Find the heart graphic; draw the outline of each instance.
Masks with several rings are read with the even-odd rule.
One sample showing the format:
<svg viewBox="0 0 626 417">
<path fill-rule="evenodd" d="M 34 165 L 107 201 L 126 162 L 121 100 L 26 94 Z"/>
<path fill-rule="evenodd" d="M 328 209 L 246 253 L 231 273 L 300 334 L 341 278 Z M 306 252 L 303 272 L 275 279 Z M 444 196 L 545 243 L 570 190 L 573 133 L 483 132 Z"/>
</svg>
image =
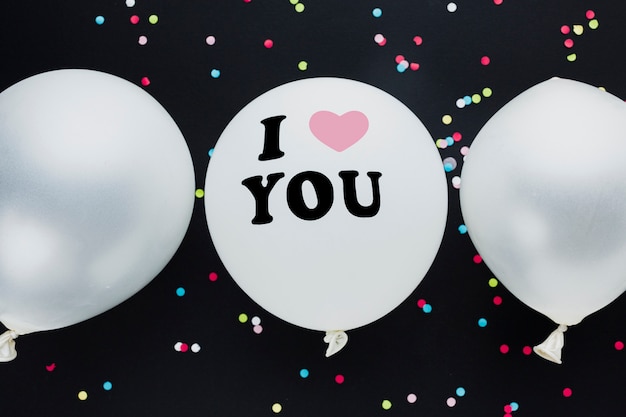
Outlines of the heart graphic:
<svg viewBox="0 0 626 417">
<path fill-rule="evenodd" d="M 338 152 L 341 152 L 350 147 L 360 140 L 368 130 L 369 124 L 367 116 L 361 112 L 357 111 L 352 111 L 339 115 L 329 111 L 318 111 L 311 116 L 309 123 L 310 130 L 316 138 L 326 145 Z"/>
</svg>

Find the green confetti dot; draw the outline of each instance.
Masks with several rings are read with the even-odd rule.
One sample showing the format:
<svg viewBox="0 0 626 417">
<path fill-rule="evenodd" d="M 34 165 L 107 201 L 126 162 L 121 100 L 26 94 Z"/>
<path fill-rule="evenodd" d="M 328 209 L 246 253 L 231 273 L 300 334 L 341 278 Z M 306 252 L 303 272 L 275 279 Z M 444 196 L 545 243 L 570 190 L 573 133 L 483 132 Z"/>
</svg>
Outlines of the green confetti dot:
<svg viewBox="0 0 626 417">
<path fill-rule="evenodd" d="M 156 24 L 157 23 L 159 19 L 157 15 L 153 14 L 154 15 L 150 15 L 148 19 L 149 23 L 154 24 Z"/>
<path fill-rule="evenodd" d="M 599 27 L 599 23 L 597 19 L 591 19 L 588 24 L 590 29 L 594 30 L 598 28 Z"/>
<path fill-rule="evenodd" d="M 195 196 L 198 198 L 200 198 L 204 197 L 205 194 L 203 189 L 197 189 L 195 192 Z"/>
<path fill-rule="evenodd" d="M 272 406 L 272 411 L 275 413 L 280 413 L 282 410 L 282 405 L 279 403 L 274 403 Z"/>
<path fill-rule="evenodd" d="M 382 401 L 382 408 L 385 410 L 389 410 L 392 406 L 392 402 L 386 399 Z"/>
<path fill-rule="evenodd" d="M 574 62 L 577 58 L 576 54 L 574 52 L 573 54 L 569 54 L 567 57 L 567 60 L 570 62 Z"/>
<path fill-rule="evenodd" d="M 307 70 L 308 66 L 308 63 L 305 61 L 300 61 L 298 64 L 298 69 L 302 71 L 303 71 Z"/>
<path fill-rule="evenodd" d="M 296 12 L 300 13 L 304 11 L 305 7 L 303 3 L 297 3 L 294 7 Z"/>
<path fill-rule="evenodd" d="M 472 103 L 476 104 L 480 103 L 480 102 L 482 98 L 479 94 L 473 94 L 471 98 L 472 99 Z"/>
<path fill-rule="evenodd" d="M 490 287 L 495 288 L 498 284 L 498 280 L 496 278 L 493 278 L 489 279 L 488 283 Z"/>
<path fill-rule="evenodd" d="M 299 3 L 299 0 L 289 0 L 292 5 L 295 5 Z"/>
<path fill-rule="evenodd" d="M 241 313 L 238 317 L 239 322 L 242 323 L 246 323 L 248 321 L 248 317 L 247 314 L 243 313 Z"/>
<path fill-rule="evenodd" d="M 485 87 L 482 91 L 482 95 L 487 98 L 492 96 L 492 92 L 491 88 L 487 87 Z"/>
</svg>

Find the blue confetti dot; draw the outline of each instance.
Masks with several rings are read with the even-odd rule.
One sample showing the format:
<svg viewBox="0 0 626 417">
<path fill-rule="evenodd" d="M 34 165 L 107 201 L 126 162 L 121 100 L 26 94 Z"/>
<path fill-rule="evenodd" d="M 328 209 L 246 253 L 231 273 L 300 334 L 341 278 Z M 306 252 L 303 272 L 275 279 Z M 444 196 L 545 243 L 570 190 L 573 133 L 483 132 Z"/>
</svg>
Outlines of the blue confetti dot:
<svg viewBox="0 0 626 417">
<path fill-rule="evenodd" d="M 300 370 L 300 376 L 303 378 L 307 378 L 309 375 L 309 370 L 305 368 L 304 368 Z"/>
<path fill-rule="evenodd" d="M 448 163 L 444 163 L 444 168 L 445 172 L 450 172 L 455 168 L 451 165 L 453 164 Z"/>
<path fill-rule="evenodd" d="M 454 145 L 455 141 L 454 140 L 451 136 L 449 136 L 445 138 L 446 142 L 447 142 L 448 146 L 450 146 Z"/>
<path fill-rule="evenodd" d="M 484 318 L 480 318 L 478 321 L 478 326 L 481 327 L 486 327 L 487 325 L 487 320 Z"/>
<path fill-rule="evenodd" d="M 372 15 L 376 18 L 378 18 L 382 16 L 382 9 L 381 9 L 377 7 L 372 10 Z"/>
<path fill-rule="evenodd" d="M 215 78 L 219 78 L 221 74 L 220 70 L 216 69 L 213 69 L 211 72 L 211 77 Z"/>
<path fill-rule="evenodd" d="M 463 99 L 466 105 L 468 105 L 472 104 L 472 99 L 471 97 L 466 95 L 466 96 L 463 97 Z"/>
<path fill-rule="evenodd" d="M 95 18 L 95 23 L 99 25 L 102 25 L 104 23 L 105 19 L 103 16 L 100 15 Z"/>
<path fill-rule="evenodd" d="M 517 411 L 519 408 L 519 404 L 516 402 L 511 402 L 510 405 L 512 411 Z"/>
<path fill-rule="evenodd" d="M 396 68 L 398 72 L 402 73 L 406 71 L 407 67 L 406 66 L 402 64 L 398 64 Z"/>
<path fill-rule="evenodd" d="M 465 389 L 462 387 L 458 387 L 456 390 L 456 395 L 459 397 L 463 397 L 466 393 Z"/>
<path fill-rule="evenodd" d="M 432 307 L 429 303 L 425 304 L 424 305 L 422 308 L 423 312 L 426 313 L 431 313 L 432 311 Z"/>
<path fill-rule="evenodd" d="M 210 148 L 212 149 L 209 149 L 208 154 L 209 157 L 212 157 L 214 152 L 214 148 Z"/>
<path fill-rule="evenodd" d="M 110 391 L 112 388 L 112 383 L 108 381 L 107 381 L 103 383 L 103 389 L 107 391 Z"/>
<path fill-rule="evenodd" d="M 458 228 L 459 233 L 462 234 L 466 234 L 467 232 L 467 226 L 465 224 L 461 224 Z"/>
<path fill-rule="evenodd" d="M 185 294 L 185 289 L 182 287 L 180 287 L 176 289 L 176 294 L 180 297 L 184 296 Z"/>
</svg>

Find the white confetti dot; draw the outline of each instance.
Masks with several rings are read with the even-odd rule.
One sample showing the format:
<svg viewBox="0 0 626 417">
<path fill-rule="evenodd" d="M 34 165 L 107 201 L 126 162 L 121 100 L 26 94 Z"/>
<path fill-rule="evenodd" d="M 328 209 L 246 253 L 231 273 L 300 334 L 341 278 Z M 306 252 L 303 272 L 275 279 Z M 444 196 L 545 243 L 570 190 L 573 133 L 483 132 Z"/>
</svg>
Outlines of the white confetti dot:
<svg viewBox="0 0 626 417">
<path fill-rule="evenodd" d="M 194 353 L 198 353 L 201 349 L 201 346 L 197 343 L 193 343 L 191 347 L 191 351 Z"/>
<path fill-rule="evenodd" d="M 447 10 L 450 12 L 455 12 L 457 10 L 457 6 L 456 3 L 452 2 L 449 2 L 447 6 Z"/>
</svg>

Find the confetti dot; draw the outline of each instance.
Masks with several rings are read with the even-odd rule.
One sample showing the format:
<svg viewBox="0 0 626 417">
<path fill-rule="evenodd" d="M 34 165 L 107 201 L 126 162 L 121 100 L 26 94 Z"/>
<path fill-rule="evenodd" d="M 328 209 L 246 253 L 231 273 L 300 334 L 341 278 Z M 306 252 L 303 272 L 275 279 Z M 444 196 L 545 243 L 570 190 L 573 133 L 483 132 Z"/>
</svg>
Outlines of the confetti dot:
<svg viewBox="0 0 626 417">
<path fill-rule="evenodd" d="M 490 87 L 484 87 L 482 91 L 482 95 L 486 98 L 488 98 L 492 96 L 493 92 Z"/>
<path fill-rule="evenodd" d="M 572 389 L 567 387 L 565 388 L 564 388 L 562 393 L 564 397 L 568 398 L 572 396 Z"/>
<path fill-rule="evenodd" d="M 457 142 L 461 140 L 462 138 L 462 134 L 459 132 L 454 132 L 452 135 L 454 141 Z"/>
<path fill-rule="evenodd" d="M 174 346 L 174 350 L 178 352 L 182 351 L 181 350 L 182 344 L 182 342 L 177 342 Z"/>
<path fill-rule="evenodd" d="M 493 288 L 495 288 L 498 284 L 498 280 L 495 278 L 490 278 L 488 282 L 488 285 Z"/>
<path fill-rule="evenodd" d="M 205 194 L 203 189 L 197 189 L 195 192 L 195 196 L 198 198 L 200 198 L 204 197 Z"/>
<path fill-rule="evenodd" d="M 407 402 L 411 403 L 412 404 L 416 402 L 417 400 L 417 395 L 413 393 L 411 393 L 407 395 Z"/>
<path fill-rule="evenodd" d="M 503 2 L 503 0 L 493 0 L 494 4 L 497 5 L 501 5 Z"/>
<path fill-rule="evenodd" d="M 584 26 L 580 25 L 573 25 L 572 28 L 573 32 L 577 35 L 582 35 L 584 31 Z"/>
<path fill-rule="evenodd" d="M 588 24 L 590 28 L 590 29 L 594 30 L 598 28 L 599 27 L 599 23 L 597 19 L 591 19 Z"/>
<path fill-rule="evenodd" d="M 512 413 L 512 408 L 510 404 L 506 404 L 508 405 L 505 405 L 503 409 L 504 409 L 504 412 L 508 414 Z"/>
<path fill-rule="evenodd" d="M 423 38 L 420 36 L 416 36 L 413 38 L 413 42 L 418 46 L 422 44 L 423 42 Z"/>
<path fill-rule="evenodd" d="M 310 373 L 308 369 L 304 368 L 299 371 L 299 374 L 302 379 L 303 378 L 308 378 L 308 377 Z"/>
<path fill-rule="evenodd" d="M 289 0 L 292 5 L 296 5 L 295 4 L 299 3 L 299 0 Z"/>
<path fill-rule="evenodd" d="M 481 65 L 486 66 L 490 64 L 490 57 L 486 56 L 482 56 L 480 60 Z"/>
<path fill-rule="evenodd" d="M 341 374 L 337 374 L 335 377 L 335 382 L 338 384 L 343 384 L 345 381 L 345 377 Z"/>
<path fill-rule="evenodd" d="M 274 403 L 272 406 L 272 411 L 275 413 L 280 413 L 282 410 L 282 405 L 279 403 Z"/>
<path fill-rule="evenodd" d="M 100 16 L 96 16 L 95 21 L 96 24 L 101 25 L 105 22 L 105 18 L 103 16 L 99 15 Z"/>
<path fill-rule="evenodd" d="M 264 47 L 268 49 L 272 48 L 273 46 L 273 40 L 269 39 L 266 39 L 264 42 Z"/>
<path fill-rule="evenodd" d="M 494 296 L 493 301 L 494 305 L 501 305 L 502 303 L 502 298 L 499 296 Z"/>
<path fill-rule="evenodd" d="M 621 341 L 616 341 L 614 345 L 615 349 L 619 351 L 623 350 L 624 348 L 624 343 Z"/>
<path fill-rule="evenodd" d="M 384 40 L 385 39 L 383 35 L 379 33 L 374 36 L 374 41 L 378 44 L 380 45 Z"/>
<path fill-rule="evenodd" d="M 207 153 L 209 157 L 212 157 L 214 152 L 214 148 L 210 148 L 212 149 L 209 149 Z"/>
<path fill-rule="evenodd" d="M 417 301 L 417 305 L 420 309 L 424 307 L 425 304 L 426 306 L 426 301 L 424 299 L 420 299 Z"/>
<path fill-rule="evenodd" d="M 125 3 L 127 7 L 134 7 L 135 5 L 135 0 L 126 0 L 126 2 Z"/>
<path fill-rule="evenodd" d="M 201 349 L 201 346 L 197 343 L 193 343 L 191 347 L 191 351 L 194 353 L 198 353 Z"/>
<path fill-rule="evenodd" d="M 452 116 L 450 115 L 446 115 L 442 116 L 442 120 L 441 118 L 443 124 L 448 125 L 452 123 Z"/>
<path fill-rule="evenodd" d="M 477 254 L 473 256 L 473 262 L 476 264 L 480 264 L 482 261 L 482 257 L 478 254 Z"/>
<path fill-rule="evenodd" d="M 460 234 L 466 234 L 467 232 L 467 226 L 464 224 L 460 224 L 462 225 L 458 226 L 458 230 Z"/>
<path fill-rule="evenodd" d="M 417 63 L 410 63 L 410 66 L 409 66 L 411 70 L 416 71 L 420 68 L 420 65 Z"/>
<path fill-rule="evenodd" d="M 574 62 L 575 61 L 577 57 L 575 53 L 574 54 L 570 54 L 567 56 L 567 60 L 570 62 Z"/>
<path fill-rule="evenodd" d="M 447 11 L 453 13 L 451 12 L 455 12 L 457 9 L 457 7 L 456 3 L 450 2 L 447 6 Z"/>
<path fill-rule="evenodd" d="M 432 306 L 429 304 L 425 304 L 422 308 L 423 312 L 428 314 L 432 312 Z"/>
<path fill-rule="evenodd" d="M 297 3 L 294 7 L 296 12 L 300 13 L 304 11 L 305 7 L 303 3 Z"/>
<path fill-rule="evenodd" d="M 569 38 L 564 41 L 564 46 L 567 48 L 572 48 L 574 45 L 574 41 L 570 38 Z"/>
<path fill-rule="evenodd" d="M 478 326 L 483 328 L 487 326 L 487 320 L 484 318 L 480 318 L 478 321 Z"/>
<path fill-rule="evenodd" d="M 453 407 L 455 406 L 457 401 L 456 400 L 454 397 L 449 397 L 446 401 L 447 406 L 449 407 Z"/>
<path fill-rule="evenodd" d="M 78 399 L 82 401 L 86 400 L 88 397 L 88 395 L 86 391 L 80 391 L 78 394 Z"/>
<path fill-rule="evenodd" d="M 132 24 L 138 24 L 139 20 L 140 20 L 138 16 L 136 15 L 132 15 L 130 18 L 131 25 Z"/>
<path fill-rule="evenodd" d="M 444 169 L 446 172 L 450 172 L 457 168 L 457 161 L 452 157 L 448 157 L 443 160 Z"/>
<path fill-rule="evenodd" d="M 248 321 L 248 317 L 247 314 L 243 313 L 241 313 L 238 317 L 239 322 L 242 323 L 246 323 Z"/>
<path fill-rule="evenodd" d="M 481 102 L 482 98 L 478 93 L 472 95 L 472 103 L 477 104 Z"/>
<path fill-rule="evenodd" d="M 141 82 L 141 83 L 145 88 L 145 86 L 149 86 L 151 82 L 149 78 L 147 77 L 142 77 Z"/>
<path fill-rule="evenodd" d="M 463 146 L 462 148 L 461 146 L 460 153 L 465 156 L 469 153 L 469 147 L 467 146 Z"/>
<path fill-rule="evenodd" d="M 595 12 L 592 10 L 587 10 L 586 14 L 586 18 L 589 19 L 593 19 L 595 16 Z"/>
<path fill-rule="evenodd" d="M 436 142 L 436 146 L 441 149 L 444 149 L 448 147 L 448 144 L 446 140 L 444 139 L 438 139 Z"/>
<path fill-rule="evenodd" d="M 522 350 L 522 353 L 527 356 L 531 355 L 532 353 L 532 348 L 529 346 L 524 346 Z M 515 411 L 514 409 L 513 411 Z"/>
<path fill-rule="evenodd" d="M 372 15 L 376 18 L 378 18 L 382 16 L 382 9 L 381 9 L 377 7 L 372 10 Z"/>
<path fill-rule="evenodd" d="M 463 99 L 464 100 L 466 105 L 468 105 L 472 104 L 472 100 L 470 96 L 464 96 Z"/>
<path fill-rule="evenodd" d="M 189 349 L 189 347 L 187 343 L 181 343 L 180 347 L 180 351 L 183 352 L 183 353 L 188 351 Z"/>
<path fill-rule="evenodd" d="M 214 272 L 210 272 L 208 277 L 210 281 L 214 282 L 217 281 L 218 277 L 218 274 Z"/>
<path fill-rule="evenodd" d="M 384 400 L 383 400 L 381 405 L 384 410 L 389 410 L 392 406 L 392 402 L 386 399 Z"/>
<path fill-rule="evenodd" d="M 138 44 L 144 46 L 142 45 L 146 45 L 148 40 L 146 36 L 142 35 L 138 37 Z"/>
<path fill-rule="evenodd" d="M 206 44 L 211 46 L 215 44 L 216 43 L 216 39 L 215 36 L 211 35 L 209 35 L 205 40 Z"/>
<path fill-rule="evenodd" d="M 48 372 L 53 372 L 55 370 L 56 366 L 56 364 L 54 363 L 49 364 L 51 365 L 46 365 L 45 367 Z"/>
<path fill-rule="evenodd" d="M 300 61 L 297 66 L 299 70 L 303 71 L 307 70 L 308 66 L 308 63 L 305 61 Z"/>
<path fill-rule="evenodd" d="M 464 108 L 466 105 L 465 100 L 462 98 L 458 98 L 455 103 L 457 108 Z"/>
<path fill-rule="evenodd" d="M 510 404 L 512 412 L 514 412 L 518 410 L 519 408 L 519 404 L 516 402 L 511 402 Z"/>
<path fill-rule="evenodd" d="M 253 316 L 251 320 L 251 324 L 255 326 L 258 325 L 260 325 L 261 321 L 261 319 L 257 316 Z"/>
<path fill-rule="evenodd" d="M 571 30 L 571 28 L 567 25 L 562 25 L 560 29 L 561 33 L 565 35 L 569 34 Z"/>
<path fill-rule="evenodd" d="M 263 327 L 260 325 L 254 325 L 253 328 L 253 332 L 256 334 L 261 334 L 263 330 Z"/>
<path fill-rule="evenodd" d="M 158 23 L 159 19 L 157 15 L 153 14 L 151 15 L 150 15 L 148 19 L 149 23 L 154 24 Z"/>
<path fill-rule="evenodd" d="M 182 287 L 180 287 L 176 289 L 176 295 L 180 297 L 184 296 L 185 294 L 185 289 Z"/>
<path fill-rule="evenodd" d="M 456 394 L 458 397 L 462 397 L 465 396 L 466 392 L 467 391 L 463 388 L 465 387 L 458 387 L 456 390 Z"/>
<path fill-rule="evenodd" d="M 460 176 L 455 176 L 451 179 L 451 183 L 452 185 L 455 189 L 459 189 L 461 184 L 461 180 Z"/>
<path fill-rule="evenodd" d="M 509 346 L 505 344 L 502 344 L 500 347 L 500 352 L 503 354 L 507 354 L 509 351 Z"/>
<path fill-rule="evenodd" d="M 103 389 L 107 391 L 110 391 L 112 388 L 112 383 L 109 381 L 107 381 L 103 383 Z"/>
<path fill-rule="evenodd" d="M 215 79 L 219 78 L 221 74 L 220 70 L 216 69 L 212 69 L 210 75 L 211 73 L 211 77 Z"/>
</svg>

